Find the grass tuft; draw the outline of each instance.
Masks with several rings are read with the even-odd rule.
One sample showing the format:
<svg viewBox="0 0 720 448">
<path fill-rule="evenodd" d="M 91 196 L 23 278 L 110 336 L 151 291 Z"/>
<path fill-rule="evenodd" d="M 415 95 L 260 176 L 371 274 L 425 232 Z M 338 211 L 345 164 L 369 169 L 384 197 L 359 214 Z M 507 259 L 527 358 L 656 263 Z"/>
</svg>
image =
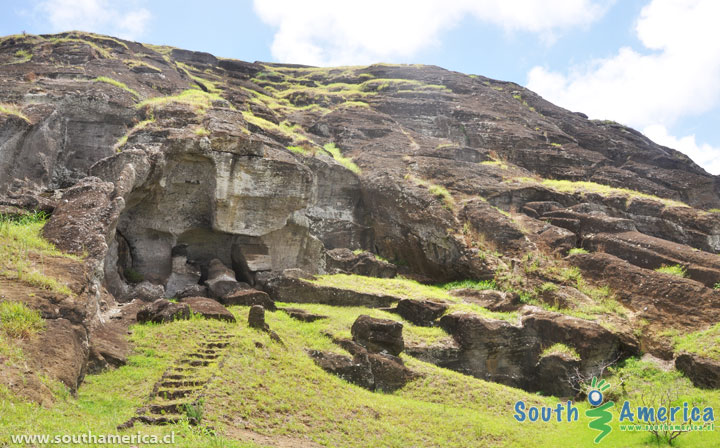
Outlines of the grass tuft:
<svg viewBox="0 0 720 448">
<path fill-rule="evenodd" d="M 138 92 L 128 87 L 126 84 L 111 78 L 103 76 L 99 76 L 101 77 L 97 77 L 92 81 L 106 83 L 122 89 L 132 94 L 137 98 L 139 98 Z"/>
<path fill-rule="evenodd" d="M 327 152 L 338 162 L 347 169 L 358 175 L 361 174 L 361 169 L 353 162 L 351 158 L 343 156 L 339 148 L 333 143 L 328 143 L 323 146 L 323 149 Z"/>
<path fill-rule="evenodd" d="M 47 218 L 46 214 L 40 212 L 18 217 L 0 214 L 0 276 L 17 280 L 30 285 L 67 295 L 72 295 L 71 289 L 56 278 L 44 274 L 43 257 L 57 256 L 80 260 L 75 256 L 65 254 L 59 251 L 50 243 L 41 237 L 41 232 Z M 39 262 L 32 259 L 40 258 Z"/>
<path fill-rule="evenodd" d="M 0 302 L 0 330 L 6 335 L 11 338 L 28 338 L 43 330 L 45 325 L 44 321 L 38 312 L 29 308 L 24 303 L 7 301 L 5 302 Z"/>
<path fill-rule="evenodd" d="M 582 248 L 573 248 L 569 250 L 568 255 L 583 254 L 587 254 L 589 253 L 586 249 Z"/>
<path fill-rule="evenodd" d="M 30 123 L 29 118 L 24 114 L 23 114 L 22 110 L 18 105 L 9 103 L 0 103 L 0 114 L 11 115 L 15 116 L 22 119 L 28 123 Z"/>
<path fill-rule="evenodd" d="M 582 359 L 575 349 L 564 344 L 560 343 L 557 343 L 543 350 L 540 356 L 542 358 L 552 355 L 564 355 L 578 361 Z"/>
<path fill-rule="evenodd" d="M 675 265 L 664 265 L 659 268 L 655 269 L 656 272 L 672 275 L 684 278 L 687 277 L 687 273 L 686 268 L 681 265 L 677 264 Z"/>
</svg>

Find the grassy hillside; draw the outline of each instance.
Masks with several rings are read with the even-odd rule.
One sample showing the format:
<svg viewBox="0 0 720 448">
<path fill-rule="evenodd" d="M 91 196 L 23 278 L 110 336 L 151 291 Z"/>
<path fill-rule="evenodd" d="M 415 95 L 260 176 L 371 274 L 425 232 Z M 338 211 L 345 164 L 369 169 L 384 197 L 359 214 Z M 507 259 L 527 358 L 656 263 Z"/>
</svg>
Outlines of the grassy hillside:
<svg viewBox="0 0 720 448">
<path fill-rule="evenodd" d="M 285 446 L 529 446 L 591 446 L 594 435 L 583 420 L 575 423 L 518 423 L 512 418 L 514 401 L 522 399 L 530 404 L 555 406 L 557 400 L 469 377 L 403 356 L 407 366 L 423 375 L 394 394 L 373 393 L 343 381 L 317 367 L 304 351 L 308 348 L 340 351 L 323 333 L 327 331 L 343 334 L 357 314 L 369 312 L 365 309 L 313 305 L 306 308 L 329 315 L 330 319 L 309 323 L 296 322 L 282 312 L 267 313 L 267 322 L 283 338 L 284 346 L 272 341 L 267 334 L 249 328 L 246 324 L 248 307 L 232 307 L 240 323 L 233 324 L 197 319 L 160 325 L 150 324 L 134 325 L 131 337 L 135 350 L 126 367 L 87 377 L 76 398 L 69 395 L 61 385 L 53 384 L 57 403 L 47 408 L 18 400 L 5 390 L 0 392 L 0 444 L 9 443 L 9 434 L 115 433 L 114 427 L 134 415 L 135 410 L 146 402 L 154 383 L 171 364 L 192 348 L 201 335 L 219 329 L 234 336 L 224 362 L 214 367 L 215 378 L 209 384 L 202 408 L 203 416 L 200 427 L 191 427 L 185 422 L 168 426 L 148 426 L 140 424 L 125 433 L 165 434 L 175 431 L 177 447 L 280 445 Z M 609 381 L 617 383 L 622 376 L 629 394 L 652 390 L 660 385 L 681 387 L 680 394 L 720 406 L 720 393 L 696 390 L 676 373 L 664 373 L 644 363 L 632 361 Z M 654 446 L 654 439 L 645 433 L 626 433 L 615 430 L 602 442 L 602 446 Z M 720 441 L 706 434 L 684 434 L 675 442 L 676 446 L 720 446 Z M 426 336 L 417 328 L 406 324 L 406 335 L 410 339 Z M 581 414 L 586 406 L 579 404 Z"/>
</svg>

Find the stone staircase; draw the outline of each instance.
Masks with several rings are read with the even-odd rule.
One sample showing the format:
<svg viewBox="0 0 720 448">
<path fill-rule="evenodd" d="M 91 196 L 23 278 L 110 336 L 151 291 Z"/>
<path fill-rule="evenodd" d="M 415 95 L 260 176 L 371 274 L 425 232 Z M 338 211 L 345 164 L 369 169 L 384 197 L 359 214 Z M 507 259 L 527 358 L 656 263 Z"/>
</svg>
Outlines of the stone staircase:
<svg viewBox="0 0 720 448">
<path fill-rule="evenodd" d="M 174 424 L 187 417 L 191 424 L 199 423 L 191 410 L 201 411 L 203 392 L 214 377 L 213 373 L 216 368 L 222 366 L 223 356 L 230 345 L 232 336 L 222 331 L 214 330 L 206 334 L 197 345 L 193 351 L 187 353 L 172 366 L 167 369 L 159 381 L 155 383 L 147 404 L 137 410 L 137 415 L 120 425 L 117 429 L 125 429 L 130 428 L 137 422 L 154 425 Z"/>
</svg>

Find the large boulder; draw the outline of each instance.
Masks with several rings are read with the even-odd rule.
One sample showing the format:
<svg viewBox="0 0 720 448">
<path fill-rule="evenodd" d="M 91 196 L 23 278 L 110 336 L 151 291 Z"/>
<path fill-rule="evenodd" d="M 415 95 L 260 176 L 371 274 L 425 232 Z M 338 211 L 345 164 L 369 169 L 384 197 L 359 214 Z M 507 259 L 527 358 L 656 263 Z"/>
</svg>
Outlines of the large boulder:
<svg viewBox="0 0 720 448">
<path fill-rule="evenodd" d="M 356 319 L 351 328 L 352 337 L 354 341 L 367 349 L 370 353 L 378 353 L 385 352 L 397 356 L 404 350 L 404 342 L 402 334 L 403 324 L 394 320 L 373 318 L 366 315 L 361 315 Z"/>
<path fill-rule="evenodd" d="M 206 285 L 194 284 L 196 285 L 190 285 L 175 293 L 175 298 L 180 299 L 187 297 L 208 297 L 208 289 Z"/>
<path fill-rule="evenodd" d="M 411 380 L 417 377 L 416 373 L 407 368 L 399 357 L 384 353 L 372 353 L 357 343 L 346 339 L 342 339 L 334 341 L 348 351 L 353 357 L 313 350 L 308 353 L 321 368 L 342 378 L 347 381 L 373 391 L 391 392 L 403 387 Z"/>
<path fill-rule="evenodd" d="M 435 320 L 442 316 L 447 311 L 448 306 L 444 304 L 425 300 L 424 301 L 407 299 L 403 299 L 398 304 L 395 311 L 405 319 L 414 324 L 428 326 L 433 324 Z"/>
<path fill-rule="evenodd" d="M 312 350 L 308 353 L 318 366 L 324 370 L 335 375 L 348 382 L 370 390 L 374 389 L 374 380 L 371 368 L 369 362 L 361 356 L 351 357 L 324 351 Z"/>
<path fill-rule="evenodd" d="M 320 286 L 312 283 L 306 279 L 288 275 L 278 275 L 270 278 L 264 283 L 264 289 L 269 293 L 270 297 L 277 301 L 297 303 L 318 303 L 336 306 L 388 307 L 401 299 L 395 296 L 365 293 L 352 290 L 326 286 Z"/>
<path fill-rule="evenodd" d="M 235 316 L 222 305 L 216 301 L 205 297 L 189 297 L 178 300 L 180 304 L 187 304 L 193 313 L 202 315 L 204 317 L 210 319 L 222 320 L 230 322 L 236 322 Z"/>
<path fill-rule="evenodd" d="M 232 292 L 221 297 L 218 301 L 227 306 L 239 305 L 246 306 L 260 305 L 269 310 L 274 311 L 276 307 L 274 302 L 267 293 L 254 289 L 240 289 L 232 291 Z"/>
<path fill-rule="evenodd" d="M 675 363 L 676 368 L 687 376 L 693 383 L 697 387 L 709 389 L 720 389 L 720 361 L 706 358 L 691 354 L 683 353 L 676 358 Z"/>
<path fill-rule="evenodd" d="M 170 321 L 189 319 L 190 317 L 190 308 L 188 304 L 184 303 L 173 303 L 166 299 L 158 299 L 139 310 L 137 314 L 137 323 L 143 323 L 148 322 L 159 323 L 172 322 Z"/>
</svg>

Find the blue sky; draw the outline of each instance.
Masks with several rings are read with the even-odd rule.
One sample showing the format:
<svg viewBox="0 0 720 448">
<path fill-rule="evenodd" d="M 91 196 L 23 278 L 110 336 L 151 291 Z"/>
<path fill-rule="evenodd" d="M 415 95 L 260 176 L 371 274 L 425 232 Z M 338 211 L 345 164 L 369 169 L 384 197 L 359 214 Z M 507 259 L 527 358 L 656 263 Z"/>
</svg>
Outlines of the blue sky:
<svg viewBox="0 0 720 448">
<path fill-rule="evenodd" d="M 264 0 L 184 2 L 164 0 L 2 0 L 0 34 L 47 33 L 76 29 L 114 35 L 143 42 L 176 46 L 244 60 L 291 62 L 319 65 L 346 65 L 384 62 L 432 64 L 467 73 L 480 74 L 525 85 L 552 102 L 572 110 L 585 112 L 592 118 L 616 120 L 640 130 L 657 142 L 683 151 L 711 173 L 720 174 L 720 29 L 715 23 L 720 16 L 720 0 L 367 0 L 358 3 L 335 0 Z"/>
</svg>

